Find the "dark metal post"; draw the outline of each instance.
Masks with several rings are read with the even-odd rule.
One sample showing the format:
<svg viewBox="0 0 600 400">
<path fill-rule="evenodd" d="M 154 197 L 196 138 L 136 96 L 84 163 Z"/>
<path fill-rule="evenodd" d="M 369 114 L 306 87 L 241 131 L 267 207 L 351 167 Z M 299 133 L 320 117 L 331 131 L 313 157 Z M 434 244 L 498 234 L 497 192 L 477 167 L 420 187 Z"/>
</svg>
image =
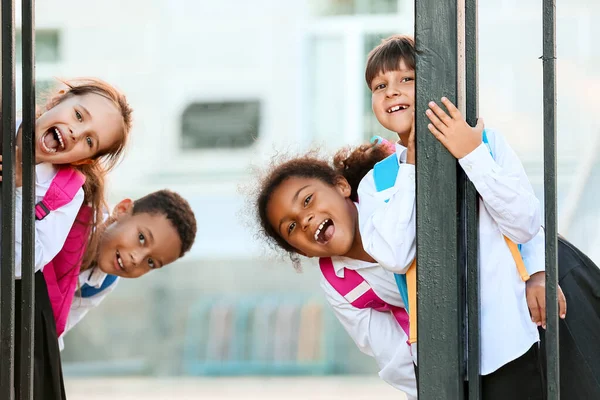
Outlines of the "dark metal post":
<svg viewBox="0 0 600 400">
<path fill-rule="evenodd" d="M 418 54 L 416 65 L 416 139 L 417 161 L 416 193 L 417 203 L 417 245 L 418 334 L 419 400 L 463 399 L 463 351 L 462 324 L 463 304 L 461 295 L 463 270 L 457 259 L 458 244 L 457 239 L 457 161 L 427 130 L 428 118 L 424 115 L 430 100 L 439 102 L 444 95 L 455 103 L 463 98 L 459 62 L 458 29 L 465 26 L 457 21 L 460 1 L 415 0 L 415 37 Z"/>
<path fill-rule="evenodd" d="M 13 380 L 14 376 L 14 299 L 15 295 L 14 278 L 14 236 L 15 202 L 14 191 L 15 179 L 14 170 L 15 148 L 15 38 L 14 11 L 14 0 L 1 0 L 2 37 L 2 163 L 3 167 L 1 189 L 2 194 L 1 231 L 0 306 L 0 369 L 0 398 L 4 400 L 14 400 Z"/>
<path fill-rule="evenodd" d="M 466 297 L 467 309 L 467 358 L 468 400 L 477 400 L 481 399 L 480 358 L 480 353 L 479 282 L 478 253 L 478 195 L 474 186 L 467 177 L 462 168 L 458 168 L 459 174 L 459 200 L 463 200 L 459 217 L 465 232 L 458 238 L 465 238 L 466 242 L 459 247 L 459 253 L 464 253 L 464 261 L 462 265 L 466 264 L 466 281 L 467 293 Z M 465 51 L 466 111 L 466 120 L 472 126 L 476 126 L 478 115 L 478 0 L 465 0 Z"/>
<path fill-rule="evenodd" d="M 20 375 L 20 387 L 21 398 L 16 400 L 33 400 L 33 394 L 34 325 L 35 295 L 34 284 L 35 262 L 35 216 L 34 212 L 35 198 L 35 96 L 35 13 L 34 0 L 22 0 L 22 71 L 23 83 L 22 96 L 23 100 L 22 143 L 22 196 L 22 260 L 21 264 L 22 284 L 22 302 L 15 307 L 21 307 L 21 327 L 15 327 L 21 330 L 21 348 L 15 350 L 20 352 L 20 371 L 15 372 Z"/>
<path fill-rule="evenodd" d="M 555 0 L 543 0 L 543 79 L 544 123 L 544 199 L 545 221 L 546 259 L 546 306 L 547 314 L 546 323 L 547 329 L 545 334 L 546 342 L 547 376 L 547 400 L 560 400 L 559 347 L 557 289 L 558 276 L 557 259 L 557 223 L 556 132 L 556 68 L 555 64 L 556 52 L 556 11 Z"/>
</svg>

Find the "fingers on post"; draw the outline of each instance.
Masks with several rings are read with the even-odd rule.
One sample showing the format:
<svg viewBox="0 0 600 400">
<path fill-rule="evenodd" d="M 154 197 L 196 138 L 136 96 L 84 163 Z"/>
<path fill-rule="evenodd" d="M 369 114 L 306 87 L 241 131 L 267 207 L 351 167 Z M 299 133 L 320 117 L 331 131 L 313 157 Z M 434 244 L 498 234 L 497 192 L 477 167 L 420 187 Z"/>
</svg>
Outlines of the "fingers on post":
<svg viewBox="0 0 600 400">
<path fill-rule="evenodd" d="M 460 111 L 450 100 L 445 97 L 442 97 L 441 101 L 447 109 L 452 119 L 457 120 L 461 120 L 463 119 L 462 115 Z"/>
<path fill-rule="evenodd" d="M 432 101 L 428 104 L 430 109 L 445 126 L 449 126 L 452 122 L 452 120 L 444 110 L 440 107 L 434 102 Z M 439 126 L 438 129 L 440 129 Z"/>
</svg>

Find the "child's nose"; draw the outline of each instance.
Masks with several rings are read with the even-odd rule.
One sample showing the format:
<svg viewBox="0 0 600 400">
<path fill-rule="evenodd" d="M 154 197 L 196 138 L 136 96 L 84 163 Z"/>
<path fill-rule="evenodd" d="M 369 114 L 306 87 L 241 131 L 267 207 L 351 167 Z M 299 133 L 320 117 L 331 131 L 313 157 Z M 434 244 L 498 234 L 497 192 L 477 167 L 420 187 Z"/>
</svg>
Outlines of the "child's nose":
<svg viewBox="0 0 600 400">
<path fill-rule="evenodd" d="M 133 266 L 137 266 L 141 261 L 142 257 L 141 257 L 139 252 L 138 252 L 135 251 L 130 253 L 131 261 Z"/>
<path fill-rule="evenodd" d="M 314 217 L 315 216 L 311 213 L 307 213 L 303 219 L 302 225 L 302 229 L 305 230 L 309 227 L 310 223 Z"/>
<path fill-rule="evenodd" d="M 386 92 L 387 97 L 395 97 L 399 95 L 400 93 L 400 92 L 396 87 L 395 85 L 389 85 Z"/>
</svg>

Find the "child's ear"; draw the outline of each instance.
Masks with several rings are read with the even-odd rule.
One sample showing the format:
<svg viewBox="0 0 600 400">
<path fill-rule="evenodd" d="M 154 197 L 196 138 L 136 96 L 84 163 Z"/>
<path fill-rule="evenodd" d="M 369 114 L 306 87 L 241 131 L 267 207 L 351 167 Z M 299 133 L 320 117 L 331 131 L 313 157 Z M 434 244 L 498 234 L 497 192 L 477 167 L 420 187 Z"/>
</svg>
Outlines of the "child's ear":
<svg viewBox="0 0 600 400">
<path fill-rule="evenodd" d="M 118 203 L 114 208 L 112 213 L 112 217 L 116 220 L 117 220 L 124 215 L 130 214 L 133 210 L 133 202 L 131 199 L 127 198 Z"/>
<path fill-rule="evenodd" d="M 338 177 L 335 186 L 345 198 L 351 197 L 352 189 L 350 185 L 347 180 L 343 177 Z"/>
</svg>

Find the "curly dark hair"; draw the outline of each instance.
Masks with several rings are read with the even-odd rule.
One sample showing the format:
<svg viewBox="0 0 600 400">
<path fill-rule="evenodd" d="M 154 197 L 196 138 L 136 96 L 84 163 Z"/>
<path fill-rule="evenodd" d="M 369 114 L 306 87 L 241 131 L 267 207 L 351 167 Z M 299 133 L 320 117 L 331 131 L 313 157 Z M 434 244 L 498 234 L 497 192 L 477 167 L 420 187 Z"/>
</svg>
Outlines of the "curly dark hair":
<svg viewBox="0 0 600 400">
<path fill-rule="evenodd" d="M 351 188 L 351 200 L 358 203 L 358 187 L 361 181 L 370 170 L 374 167 L 376 163 L 382 160 L 393 153 L 394 149 L 386 144 L 378 143 L 365 144 L 354 148 L 348 147 L 341 149 L 334 155 L 333 162 L 334 167 L 338 174 L 344 177 L 348 182 Z"/>
<path fill-rule="evenodd" d="M 268 204 L 274 191 L 287 180 L 294 177 L 301 178 L 315 178 L 333 187 L 340 179 L 346 179 L 352 188 L 351 200 L 358 201 L 357 191 L 360 181 L 375 164 L 393 152 L 386 142 L 386 145 L 374 144 L 368 144 L 352 148 L 345 148 L 337 152 L 333 158 L 333 165 L 317 155 L 313 152 L 281 162 L 275 162 L 266 174 L 258 183 L 258 193 L 254 204 L 260 226 L 260 234 L 265 237 L 269 242 L 291 254 L 296 253 L 295 249 L 287 243 L 271 225 L 268 220 L 267 211 Z"/>
<path fill-rule="evenodd" d="M 177 193 L 167 190 L 158 190 L 134 201 L 133 206 L 133 215 L 140 213 L 159 214 L 163 214 L 172 224 L 177 231 L 181 241 L 181 245 L 180 258 L 192 247 L 195 240 L 197 228 L 195 215 L 188 202 Z"/>
</svg>

